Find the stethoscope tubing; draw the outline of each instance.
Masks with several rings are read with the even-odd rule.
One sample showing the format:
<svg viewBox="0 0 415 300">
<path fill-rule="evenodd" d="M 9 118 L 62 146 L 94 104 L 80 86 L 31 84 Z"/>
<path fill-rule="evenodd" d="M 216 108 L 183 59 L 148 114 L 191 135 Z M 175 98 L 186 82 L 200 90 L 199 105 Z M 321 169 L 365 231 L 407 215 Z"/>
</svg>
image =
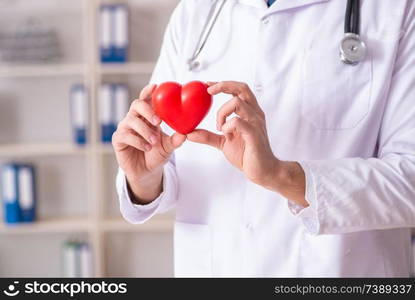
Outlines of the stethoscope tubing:
<svg viewBox="0 0 415 300">
<path fill-rule="evenodd" d="M 345 36 L 342 40 L 340 48 L 340 55 L 341 59 L 345 64 L 356 65 L 364 59 L 366 51 L 366 44 L 360 39 L 360 0 L 347 0 L 344 27 Z M 226 0 L 216 0 L 209 13 L 200 35 L 197 45 L 193 54 L 188 61 L 189 69 L 192 70 L 195 66 L 199 57 L 203 50 L 221 13 L 226 2 Z M 361 47 L 361 57 L 352 57 L 352 54 L 346 52 L 352 49 L 342 49 L 343 42 L 348 39 L 353 39 L 356 46 Z M 221 1 L 220 7 L 216 10 L 219 1 Z"/>
</svg>

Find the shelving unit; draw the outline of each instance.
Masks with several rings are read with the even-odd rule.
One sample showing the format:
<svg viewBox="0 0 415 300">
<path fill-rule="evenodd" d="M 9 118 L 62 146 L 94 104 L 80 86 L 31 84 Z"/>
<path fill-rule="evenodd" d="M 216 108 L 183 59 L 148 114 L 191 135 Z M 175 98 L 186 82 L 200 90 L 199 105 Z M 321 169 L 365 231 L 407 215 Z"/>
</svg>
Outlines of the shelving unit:
<svg viewBox="0 0 415 300">
<path fill-rule="evenodd" d="M 0 157 L 30 157 L 37 156 L 60 155 L 85 155 L 90 147 L 80 147 L 73 144 L 55 143 L 50 143 L 48 144 L 45 143 L 41 144 L 16 144 L 0 145 Z"/>
<path fill-rule="evenodd" d="M 119 75 L 123 74 L 140 75 L 147 75 L 151 73 L 155 66 L 155 62 L 141 62 L 137 63 L 117 64 L 107 64 L 99 67 L 98 70 L 98 74 L 109 75 L 115 75 L 113 74 Z"/>
<path fill-rule="evenodd" d="M 88 145 L 81 147 L 73 144 L 68 131 L 70 125 L 59 125 L 58 128 L 66 128 L 63 137 L 37 140 L 23 133 L 21 140 L 0 140 L 0 163 L 9 160 L 31 162 L 35 164 L 42 161 L 42 189 L 47 194 L 48 176 L 54 180 L 55 189 L 64 184 L 55 183 L 57 177 L 65 175 L 66 168 L 77 168 L 77 164 L 85 169 L 78 182 L 73 184 L 74 190 L 81 189 L 81 185 L 86 185 L 85 197 L 74 202 L 75 208 L 86 213 L 79 215 L 74 215 L 40 216 L 36 223 L 11 226 L 0 223 L 0 265 L 2 260 L 2 248 L 8 249 L 7 240 L 18 241 L 24 247 L 31 247 L 26 240 L 35 240 L 38 248 L 48 241 L 50 236 L 51 245 L 57 245 L 60 240 L 81 236 L 89 241 L 93 250 L 95 276 L 100 277 L 119 275 L 122 271 L 117 266 L 107 265 L 118 260 L 128 260 L 128 257 L 112 257 L 113 245 L 107 239 L 115 240 L 134 235 L 156 236 L 163 239 L 159 244 L 164 245 L 171 240 L 173 223 L 171 215 L 157 217 L 143 225 L 133 225 L 126 222 L 114 208 L 109 215 L 106 207 L 110 203 L 116 207 L 115 186 L 116 164 L 112 147 L 101 143 L 99 139 L 98 102 L 97 89 L 107 77 L 120 82 L 131 76 L 139 76 L 140 82 L 134 81 L 134 93 L 138 93 L 149 78 L 154 67 L 164 28 L 171 12 L 179 0 L 77 0 L 71 1 L 57 0 L 19 0 L 20 4 L 27 3 L 36 8 L 36 14 L 43 10 L 54 9 L 54 14 L 49 15 L 66 35 L 63 43 L 69 60 L 59 64 L 5 66 L 0 65 L 0 105 L 2 104 L 1 83 L 12 84 L 15 90 L 30 84 L 31 89 L 28 95 L 21 91 L 18 97 L 27 98 L 44 86 L 32 83 L 54 80 L 70 83 L 74 83 L 79 80 L 86 85 L 89 95 L 89 132 Z M 100 65 L 97 36 L 98 13 L 101 3 L 119 3 L 125 3 L 130 7 L 132 26 L 140 25 L 139 29 L 130 33 L 132 39 L 131 52 L 131 62 L 124 64 L 110 64 Z M 0 276 L 59 276 L 57 262 L 51 263 L 50 274 L 46 270 L 38 271 L 35 265 L 25 267 L 30 271 L 20 273 L 15 268 L 19 262 L 11 255 L 13 262 L 9 264 L 9 271 L 3 264 L 0 270 Z M 64 92 L 51 84 L 50 90 L 56 90 L 57 96 L 51 96 L 44 101 L 59 101 L 63 104 L 56 107 L 67 110 L 68 97 L 62 98 L 62 94 L 68 95 L 69 90 Z M 172 276 L 171 266 L 163 265 L 159 271 L 151 269 L 141 269 L 137 274 L 154 274 L 162 276 Z M 156 251 L 147 251 L 150 256 L 161 251 L 165 257 L 160 260 L 171 261 L 171 249 L 153 249 Z M 151 28 L 152 40 L 148 49 L 144 49 L 147 45 L 139 33 Z M 60 15 L 71 14 L 66 20 L 80 18 L 67 23 L 59 21 Z M 46 117 L 45 131 L 54 129 L 55 123 L 48 123 Z M 27 109 L 26 115 L 30 115 L 30 109 L 21 105 L 15 108 L 17 116 L 20 109 Z M 52 198 L 42 208 L 47 211 L 49 205 L 57 205 Z M 151 247 L 157 246 L 131 244 L 130 248 Z M 76 7 L 68 12 L 59 5 Z M 63 163 L 69 159 L 78 161 L 75 167 L 69 162 Z M 62 120 L 55 118 L 52 122 L 67 122 L 69 118 Z M 146 17 L 149 9 L 153 12 L 151 20 Z M 140 269 L 140 261 L 148 259 L 144 257 L 138 259 L 137 265 Z M 74 53 L 79 53 L 80 58 L 71 52 L 72 47 L 76 47 Z M 14 14 L 19 13 L 18 8 L 12 8 Z M 79 27 L 75 29 L 68 28 L 74 24 Z M 72 175 L 79 171 L 70 169 Z M 47 199 L 39 198 L 39 204 Z M 20 122 L 21 115 L 14 120 Z M 86 184 L 82 181 L 83 175 L 86 179 Z M 82 36 L 78 31 L 82 26 Z M 133 39 L 138 35 L 138 43 Z M 58 253 L 54 253 L 53 257 L 59 257 Z M 69 189 L 63 192 L 72 194 Z M 140 24 L 142 15 L 145 20 Z M 132 275 L 125 272 L 122 276 Z M 157 260 L 156 256 L 149 259 Z M 0 11 L 0 17 L 5 13 Z M 132 264 L 126 261 L 124 265 Z M 68 180 L 64 177 L 60 181 Z M 66 204 L 59 204 L 65 208 Z M 155 31 L 158 37 L 154 38 Z M 39 2 L 39 7 L 34 3 Z M 32 263 L 36 263 L 36 257 Z"/>
<path fill-rule="evenodd" d="M 70 218 L 51 218 L 41 219 L 36 222 L 32 224 L 29 223 L 25 224 L 10 225 L 0 224 L 0 233 L 5 235 L 10 234 L 33 234 L 56 233 L 66 233 L 87 232 L 91 230 L 91 225 L 87 218 L 77 218 L 74 217 Z"/>
<path fill-rule="evenodd" d="M 33 77 L 40 77 L 63 76 L 74 76 L 78 75 L 83 76 L 85 72 L 85 66 L 81 64 L 72 64 L 60 65 L 53 64 L 47 65 L 38 66 L 34 65 L 23 66 L 5 66 L 0 68 L 0 78 L 19 78 L 24 77 L 28 78 Z"/>
<path fill-rule="evenodd" d="M 65 233 L 90 232 L 94 230 L 90 221 L 85 217 L 68 217 L 64 218 L 50 218 L 40 219 L 36 222 L 32 224 L 30 223 L 25 223 L 14 225 L 8 225 L 1 223 L 0 226 L 0 235 L 17 234 L 32 234 L 55 233 Z M 100 226 L 100 230 L 107 232 L 172 232 L 173 228 L 173 223 L 170 217 L 157 217 L 140 226 L 133 226 L 120 217 L 118 218 L 109 218 L 101 221 Z"/>
</svg>

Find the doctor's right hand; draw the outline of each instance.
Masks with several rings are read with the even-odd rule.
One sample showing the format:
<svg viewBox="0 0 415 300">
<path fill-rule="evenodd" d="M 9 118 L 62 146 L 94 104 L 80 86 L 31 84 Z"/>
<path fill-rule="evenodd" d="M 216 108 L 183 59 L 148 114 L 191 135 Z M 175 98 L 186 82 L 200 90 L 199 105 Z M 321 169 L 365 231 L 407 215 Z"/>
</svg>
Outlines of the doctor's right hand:
<svg viewBox="0 0 415 300">
<path fill-rule="evenodd" d="M 125 173 L 131 194 L 134 196 L 132 200 L 138 204 L 146 204 L 152 201 L 159 196 L 162 191 L 162 179 L 163 167 L 167 162 L 170 156 L 174 150 L 182 145 L 187 136 L 176 133 L 171 136 L 166 135 L 160 128 L 161 119 L 155 115 L 151 105 L 151 97 L 156 85 L 148 85 L 141 91 L 139 99 L 134 100 L 127 115 L 119 124 L 116 131 L 113 135 L 112 142 L 115 152 L 117 161 L 120 167 Z"/>
</svg>

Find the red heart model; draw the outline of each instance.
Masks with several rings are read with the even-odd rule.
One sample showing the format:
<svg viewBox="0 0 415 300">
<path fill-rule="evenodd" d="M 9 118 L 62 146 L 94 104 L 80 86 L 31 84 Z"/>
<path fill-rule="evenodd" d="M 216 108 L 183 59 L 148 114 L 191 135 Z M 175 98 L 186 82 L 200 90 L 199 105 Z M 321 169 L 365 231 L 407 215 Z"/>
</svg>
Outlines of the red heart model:
<svg viewBox="0 0 415 300">
<path fill-rule="evenodd" d="M 212 97 L 207 91 L 208 85 L 199 81 L 192 81 L 183 86 L 174 82 L 166 82 L 159 85 L 153 93 L 152 98 L 152 102 L 153 108 L 157 115 L 173 129 L 182 134 L 187 134 L 193 131 L 199 124 L 207 114 L 212 104 Z"/>
</svg>

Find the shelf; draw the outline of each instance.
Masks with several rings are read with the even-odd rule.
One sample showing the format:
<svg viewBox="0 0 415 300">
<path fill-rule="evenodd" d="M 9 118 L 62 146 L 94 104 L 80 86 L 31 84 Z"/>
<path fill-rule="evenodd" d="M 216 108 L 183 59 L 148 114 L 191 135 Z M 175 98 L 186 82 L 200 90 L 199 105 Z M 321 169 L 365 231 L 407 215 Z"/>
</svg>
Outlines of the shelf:
<svg viewBox="0 0 415 300">
<path fill-rule="evenodd" d="M 0 144 L 0 157 L 30 157 L 34 156 L 63 155 L 85 155 L 91 148 L 88 146 L 79 146 L 72 144 L 47 143 L 43 144 L 23 144 Z M 111 144 L 101 144 L 96 148 L 99 153 L 107 155 L 111 155 L 115 153 Z"/>
<path fill-rule="evenodd" d="M 5 234 L 28 234 L 45 233 L 88 232 L 94 225 L 94 223 L 86 217 L 82 218 L 76 218 L 64 217 L 62 218 L 48 218 L 42 219 L 33 223 L 27 223 L 8 225 L 0 222 L 0 235 Z M 173 219 L 165 217 L 156 217 L 144 224 L 138 225 L 131 224 L 120 218 L 112 218 L 104 220 L 100 225 L 102 230 L 106 232 L 172 232 L 173 228 Z"/>
<path fill-rule="evenodd" d="M 86 154 L 87 148 L 74 145 L 75 144 L 62 144 L 58 143 L 54 144 L 48 144 L 6 144 L 4 145 L 0 144 L 0 157 L 21 157 L 36 156 L 59 155 L 81 155 Z"/>
<path fill-rule="evenodd" d="M 142 75 L 148 75 L 152 73 L 155 66 L 155 62 L 139 62 L 135 63 L 130 63 L 108 64 L 101 64 L 101 65 L 98 69 L 98 73 L 100 73 L 104 75 L 116 75 L 120 74 L 121 75 L 125 74 Z"/>
<path fill-rule="evenodd" d="M 11 225 L 7 225 L 3 223 L 0 224 L 0 234 L 25 234 L 48 233 L 61 233 L 84 232 L 88 231 L 91 227 L 90 223 L 87 218 L 68 218 L 48 218 L 42 219 L 33 223 L 27 223 Z"/>
<path fill-rule="evenodd" d="M 32 77 L 43 77 L 84 75 L 85 71 L 85 66 L 82 64 L 45 64 L 43 65 L 0 65 L 0 78 Z M 97 72 L 106 75 L 128 74 L 139 75 L 148 75 L 152 73 L 155 66 L 155 62 L 135 62 L 131 63 L 102 64 L 97 68 Z"/>
<path fill-rule="evenodd" d="M 83 75 L 85 70 L 84 65 L 80 64 L 46 64 L 44 65 L 4 65 L 0 66 L 0 78 L 5 78 L 28 77 L 42 77 L 65 76 L 70 76 Z"/>
<path fill-rule="evenodd" d="M 143 224 L 132 224 L 128 222 L 121 218 L 110 218 L 103 221 L 102 226 L 102 230 L 108 232 L 173 232 L 173 227 L 174 221 L 172 217 L 158 216 L 150 220 Z"/>
<path fill-rule="evenodd" d="M 108 155 L 114 154 L 114 150 L 111 144 L 103 144 L 97 149 L 99 149 L 99 153 L 100 152 L 103 154 L 110 154 Z"/>
</svg>

